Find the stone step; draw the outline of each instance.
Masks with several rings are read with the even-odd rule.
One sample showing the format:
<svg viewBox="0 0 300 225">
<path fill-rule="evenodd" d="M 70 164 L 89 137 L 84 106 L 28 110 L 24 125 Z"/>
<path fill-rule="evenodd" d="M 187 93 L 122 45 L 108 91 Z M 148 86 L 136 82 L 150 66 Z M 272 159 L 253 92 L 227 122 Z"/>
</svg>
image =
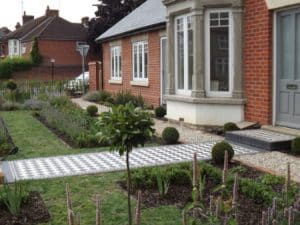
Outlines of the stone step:
<svg viewBox="0 0 300 225">
<path fill-rule="evenodd" d="M 295 136 L 283 134 L 281 133 L 270 131 L 262 129 L 255 129 L 251 130 L 244 130 L 238 131 L 226 132 L 225 137 L 226 140 L 239 144 L 254 147 L 260 149 L 272 151 L 279 150 L 290 150 L 291 146 L 291 142 L 295 137 Z"/>
<path fill-rule="evenodd" d="M 289 128 L 280 126 L 278 126 L 265 125 L 261 127 L 263 128 L 262 129 L 275 132 L 284 134 L 294 136 L 300 136 L 300 130 L 298 129 Z"/>
</svg>

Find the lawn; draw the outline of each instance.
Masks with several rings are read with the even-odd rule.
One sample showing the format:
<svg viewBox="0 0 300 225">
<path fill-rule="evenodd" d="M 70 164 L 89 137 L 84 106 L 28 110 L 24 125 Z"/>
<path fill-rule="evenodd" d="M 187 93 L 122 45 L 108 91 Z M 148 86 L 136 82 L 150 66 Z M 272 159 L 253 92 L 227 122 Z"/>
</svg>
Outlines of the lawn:
<svg viewBox="0 0 300 225">
<path fill-rule="evenodd" d="M 117 182 L 123 175 L 122 171 L 117 173 L 111 173 L 94 176 L 85 176 L 62 178 L 50 180 L 34 181 L 27 181 L 29 189 L 40 192 L 50 212 L 52 218 L 51 222 L 41 225 L 59 225 L 67 223 L 67 215 L 65 189 L 65 184 L 68 183 L 73 194 L 73 202 L 75 211 L 80 213 L 82 219 L 81 224 L 86 225 L 95 224 L 95 195 L 100 193 L 101 199 L 101 209 L 104 225 L 126 224 L 127 218 L 127 202 L 126 195 L 118 185 Z M 18 154 L 8 157 L 7 160 L 23 159 L 61 155 L 108 150 L 108 148 L 78 149 L 72 149 L 35 118 L 32 115 L 32 111 L 15 111 L 11 112 L 0 112 L 0 114 L 4 119 L 8 126 L 11 135 L 15 143 L 21 149 Z M 146 208 L 142 210 L 142 225 L 177 225 L 181 224 L 180 220 L 181 214 L 180 210 L 174 206 L 164 206 L 153 208 Z"/>
<path fill-rule="evenodd" d="M 70 147 L 66 144 L 35 118 L 32 115 L 32 111 L 14 111 L 10 112 L 0 112 L 0 114 L 4 119 L 8 126 L 9 131 L 13 139 L 15 145 L 19 147 L 19 153 L 8 157 L 7 160 L 22 159 L 63 155 L 82 153 L 101 151 L 108 150 L 108 148 L 100 148 L 78 149 L 74 149 Z"/>
<path fill-rule="evenodd" d="M 72 177 L 52 180 L 38 181 L 34 181 L 30 182 L 31 189 L 39 191 L 50 211 L 52 217 L 52 221 L 44 225 L 59 225 L 66 224 L 67 218 L 65 188 L 65 184 L 68 183 L 72 192 L 73 205 L 75 211 L 81 213 L 81 225 L 90 225 L 95 224 L 95 195 L 100 193 L 101 203 L 101 211 L 104 225 L 126 224 L 127 218 L 127 200 L 125 195 L 118 186 L 116 182 L 122 177 L 123 173 L 110 173 L 96 176 L 90 176 Z M 173 206 L 164 206 L 156 208 L 148 208 L 142 209 L 142 225 L 180 225 L 180 210 Z"/>
</svg>

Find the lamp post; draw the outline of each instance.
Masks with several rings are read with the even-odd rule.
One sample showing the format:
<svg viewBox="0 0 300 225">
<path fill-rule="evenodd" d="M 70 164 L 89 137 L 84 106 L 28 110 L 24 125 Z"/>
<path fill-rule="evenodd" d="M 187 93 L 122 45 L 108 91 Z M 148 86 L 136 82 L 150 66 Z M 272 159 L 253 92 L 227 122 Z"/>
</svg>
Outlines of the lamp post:
<svg viewBox="0 0 300 225">
<path fill-rule="evenodd" d="M 51 73 L 52 85 L 54 81 L 54 67 L 55 59 L 53 58 L 50 59 L 51 67 Z"/>
<path fill-rule="evenodd" d="M 85 43 L 78 43 L 76 49 L 80 54 L 82 59 L 82 68 L 83 84 L 83 91 L 84 95 L 86 93 L 85 82 L 85 57 L 87 56 L 90 46 Z"/>
</svg>

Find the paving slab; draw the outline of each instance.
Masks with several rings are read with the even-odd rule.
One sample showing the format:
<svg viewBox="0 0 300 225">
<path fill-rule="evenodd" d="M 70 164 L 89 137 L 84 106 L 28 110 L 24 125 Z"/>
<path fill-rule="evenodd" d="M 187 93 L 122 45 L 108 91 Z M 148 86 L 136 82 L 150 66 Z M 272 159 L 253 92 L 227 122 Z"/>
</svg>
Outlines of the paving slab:
<svg viewBox="0 0 300 225">
<path fill-rule="evenodd" d="M 291 146 L 291 142 L 295 137 L 293 136 L 275 132 L 261 129 L 254 129 L 252 130 L 246 130 L 238 131 L 226 132 L 225 136 L 226 140 L 228 140 L 236 143 L 263 149 L 268 150 L 274 151 L 275 150 L 289 150 Z"/>
<path fill-rule="evenodd" d="M 120 156 L 115 152 L 101 152 L 99 153 L 94 153 L 80 154 L 64 156 L 32 159 L 11 161 L 5 161 L 0 164 L 0 167 L 5 174 L 6 182 L 11 183 L 15 181 L 26 180 L 37 180 L 61 177 L 72 176 L 96 174 L 107 172 L 120 171 L 126 170 L 125 156 Z M 130 160 L 131 168 L 136 168 L 157 166 L 173 164 L 191 161 L 194 153 L 197 152 L 199 160 L 207 160 L 211 159 L 211 148 L 217 142 L 213 141 L 194 144 L 183 144 L 168 146 L 151 147 L 135 149 L 130 155 Z M 253 154 L 261 152 L 260 150 L 253 148 L 249 148 L 237 145 L 233 145 L 236 155 Z"/>
</svg>

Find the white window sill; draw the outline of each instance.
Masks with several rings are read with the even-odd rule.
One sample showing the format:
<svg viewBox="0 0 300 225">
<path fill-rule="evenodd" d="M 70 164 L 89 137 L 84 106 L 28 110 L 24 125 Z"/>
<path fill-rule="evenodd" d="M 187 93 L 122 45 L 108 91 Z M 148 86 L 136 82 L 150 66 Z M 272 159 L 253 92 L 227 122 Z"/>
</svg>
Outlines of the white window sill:
<svg viewBox="0 0 300 225">
<path fill-rule="evenodd" d="M 136 81 L 138 80 L 132 80 L 134 81 L 130 81 L 130 84 L 133 86 L 139 86 L 148 87 L 149 85 L 149 81 L 147 80 L 140 80 Z"/>
<path fill-rule="evenodd" d="M 107 82 L 110 84 L 122 84 L 122 79 L 111 79 Z"/>
</svg>

